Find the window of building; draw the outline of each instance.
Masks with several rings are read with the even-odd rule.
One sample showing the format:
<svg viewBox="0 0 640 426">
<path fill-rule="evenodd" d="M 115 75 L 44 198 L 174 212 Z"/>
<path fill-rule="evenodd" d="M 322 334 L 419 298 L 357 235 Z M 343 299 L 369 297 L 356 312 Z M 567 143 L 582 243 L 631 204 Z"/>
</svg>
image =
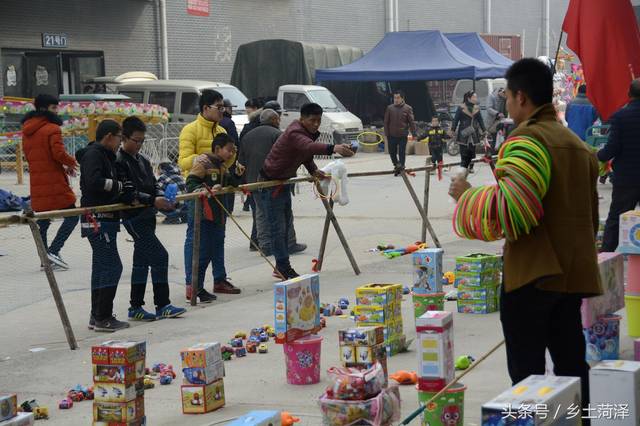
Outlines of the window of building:
<svg viewBox="0 0 640 426">
<path fill-rule="evenodd" d="M 199 97 L 198 93 L 192 92 L 183 92 L 181 99 L 181 106 L 180 108 L 181 114 L 197 115 L 200 112 L 199 107 Z"/>
<path fill-rule="evenodd" d="M 283 99 L 283 109 L 287 111 L 299 111 L 302 106 L 306 103 L 309 103 L 309 100 L 305 94 L 301 93 L 285 93 Z"/>
<path fill-rule="evenodd" d="M 149 104 L 155 104 L 160 105 L 166 108 L 169 113 L 173 113 L 175 104 L 176 92 L 150 92 L 149 97 Z"/>
</svg>

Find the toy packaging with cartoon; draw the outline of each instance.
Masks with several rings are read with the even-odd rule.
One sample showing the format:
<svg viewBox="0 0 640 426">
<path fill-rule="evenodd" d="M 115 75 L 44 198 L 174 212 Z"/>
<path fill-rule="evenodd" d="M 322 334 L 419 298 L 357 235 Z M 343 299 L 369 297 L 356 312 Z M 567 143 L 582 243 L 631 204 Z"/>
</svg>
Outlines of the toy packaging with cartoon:
<svg viewBox="0 0 640 426">
<path fill-rule="evenodd" d="M 276 343 L 280 344 L 293 341 L 315 333 L 321 329 L 320 319 L 319 274 L 308 274 L 289 280 L 274 284 L 274 315 L 275 321 Z"/>
<path fill-rule="evenodd" d="M 619 245 L 617 249 L 618 252 L 626 254 L 640 254 L 640 210 L 632 210 L 622 214 L 620 217 L 619 228 Z"/>
<path fill-rule="evenodd" d="M 0 426 L 30 426 L 34 425 L 35 419 L 34 413 L 30 412 L 18 412 L 16 415 L 4 421 L 0 422 Z"/>
<path fill-rule="evenodd" d="M 454 379 L 454 365 L 453 314 L 445 311 L 428 311 L 416 320 L 417 344 L 417 350 L 419 366 L 418 371 L 419 380 L 418 387 L 419 391 L 438 392 Z"/>
<path fill-rule="evenodd" d="M 209 384 L 224 377 L 224 364 L 221 352 L 221 345 L 217 342 L 199 343 L 190 347 L 181 350 L 180 354 L 182 363 L 182 370 L 184 375 L 183 384 L 188 385 L 192 384 L 199 385 Z"/>
<path fill-rule="evenodd" d="M 414 279 L 412 291 L 414 294 L 423 295 L 437 293 L 442 293 L 443 261 L 444 250 L 440 248 L 429 248 L 416 251 L 412 255 L 414 270 Z"/>
<path fill-rule="evenodd" d="M 401 310 L 402 296 L 402 284 L 369 284 L 356 288 L 356 305 L 354 309 L 356 323 L 357 327 L 383 326 L 382 330 L 387 356 L 392 356 L 400 352 L 404 346 L 406 339 L 403 332 L 403 323 Z"/>
<path fill-rule="evenodd" d="M 496 312 L 499 308 L 500 280 L 502 265 L 501 257 L 496 255 L 480 254 L 471 254 L 469 255 L 456 258 L 456 263 L 455 286 L 458 290 L 457 297 L 457 308 L 459 313 L 478 314 L 486 314 Z"/>
<path fill-rule="evenodd" d="M 358 424 L 369 425 L 383 425 L 385 426 L 393 424 L 400 420 L 401 406 L 399 390 L 397 386 L 394 386 L 384 389 L 376 396 L 367 400 L 353 401 L 335 399 L 331 399 L 325 394 L 320 398 L 319 402 L 323 418 L 323 425 L 330 426 L 345 426 Z"/>
<path fill-rule="evenodd" d="M 7 394 L 3 395 L 0 395 L 0 422 L 7 420 L 16 416 L 17 414 L 17 398 L 16 394 Z"/>
<path fill-rule="evenodd" d="M 572 418 L 567 414 L 571 407 L 581 407 L 581 394 L 580 379 L 575 377 L 532 375 L 519 383 L 482 406 L 482 426 L 498 426 L 511 424 L 509 419 L 505 419 L 505 412 L 517 412 L 527 411 L 530 422 L 515 424 L 532 425 L 543 424 L 541 419 L 543 413 L 536 413 L 536 408 L 546 411 L 549 422 L 544 424 L 551 424 L 553 418 L 559 420 L 559 424 L 566 426 L 581 425 L 582 415 L 577 415 Z M 553 417 L 548 413 L 554 413 Z"/>
<path fill-rule="evenodd" d="M 243 415 L 226 425 L 229 426 L 282 426 L 281 417 L 281 412 L 274 410 L 254 410 Z"/>
<path fill-rule="evenodd" d="M 121 341 L 113 340 L 92 347 L 92 357 L 95 399 L 93 403 L 94 425 L 102 422 L 106 424 L 120 423 L 131 424 L 144 424 L 144 375 L 146 360 L 146 341 Z"/>
<path fill-rule="evenodd" d="M 583 299 L 581 310 L 582 316 L 582 323 L 584 328 L 590 327 L 597 322 L 599 317 L 616 312 L 624 307 L 624 264 L 623 255 L 619 253 L 598 253 L 598 261 L 603 292 L 601 296 Z"/>
<path fill-rule="evenodd" d="M 422 406 L 427 404 L 422 414 L 422 426 L 432 426 L 436 425 L 451 426 L 463 426 L 464 422 L 464 399 L 466 388 L 463 384 L 458 383 L 449 388 L 445 393 L 434 399 L 438 392 L 418 391 L 418 399 Z"/>
<path fill-rule="evenodd" d="M 366 369 L 371 368 L 376 362 L 380 364 L 384 372 L 385 385 L 388 377 L 387 360 L 387 352 L 384 343 L 383 327 L 378 326 L 376 327 L 355 327 L 339 330 L 339 346 L 341 363 L 343 367 Z"/>
<path fill-rule="evenodd" d="M 219 409 L 225 405 L 225 401 L 224 384 L 222 379 L 205 385 L 182 385 L 181 389 L 183 414 L 204 414 Z"/>
</svg>

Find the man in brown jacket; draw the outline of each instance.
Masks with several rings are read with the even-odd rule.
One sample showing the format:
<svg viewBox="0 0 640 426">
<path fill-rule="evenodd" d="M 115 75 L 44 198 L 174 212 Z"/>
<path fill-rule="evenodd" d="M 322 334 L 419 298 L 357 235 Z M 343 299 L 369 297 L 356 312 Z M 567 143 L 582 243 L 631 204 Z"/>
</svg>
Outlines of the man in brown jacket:
<svg viewBox="0 0 640 426">
<path fill-rule="evenodd" d="M 504 248 L 504 265 L 500 315 L 505 338 L 509 374 L 514 384 L 533 374 L 545 374 L 545 349 L 549 350 L 553 361 L 555 375 L 580 377 L 582 384 L 583 407 L 588 403 L 588 365 L 585 359 L 586 345 L 582 330 L 580 310 L 582 298 L 602 294 L 598 270 L 595 237 L 598 226 L 598 199 L 596 187 L 599 166 L 595 157 L 579 138 L 557 120 L 552 101 L 553 84 L 551 70 L 539 60 L 528 58 L 515 62 L 507 72 L 507 109 L 518 127 L 510 135 L 533 137 L 547 148 L 551 158 L 551 177 L 548 191 L 542 201 L 544 213 L 539 225 L 514 241 L 506 241 Z M 449 194 L 457 200 L 470 186 L 464 179 L 456 178 L 451 185 Z"/>
<path fill-rule="evenodd" d="M 414 136 L 416 132 L 416 126 L 412 107 L 406 104 L 404 98 L 404 93 L 398 90 L 394 92 L 394 103 L 388 106 L 385 112 L 384 121 L 384 131 L 387 139 L 389 155 L 393 164 L 396 177 L 405 166 L 405 155 L 409 128 Z"/>
</svg>

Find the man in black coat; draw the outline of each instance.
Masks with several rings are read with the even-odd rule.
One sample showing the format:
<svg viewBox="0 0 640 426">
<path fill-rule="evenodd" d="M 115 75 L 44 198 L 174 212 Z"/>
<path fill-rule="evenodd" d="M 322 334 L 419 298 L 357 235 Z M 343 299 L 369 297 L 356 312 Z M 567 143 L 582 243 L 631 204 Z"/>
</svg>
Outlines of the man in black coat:
<svg viewBox="0 0 640 426">
<path fill-rule="evenodd" d="M 633 210 L 640 202 L 640 79 L 635 79 L 631 84 L 629 91 L 630 102 L 624 107 L 612 115 L 609 120 L 610 127 L 607 144 L 597 154 L 599 161 L 613 160 L 613 174 L 612 181 L 613 187 L 611 204 L 605 227 L 602 246 L 602 252 L 614 252 L 618 246 L 619 234 L 619 216 L 626 211 Z"/>
</svg>

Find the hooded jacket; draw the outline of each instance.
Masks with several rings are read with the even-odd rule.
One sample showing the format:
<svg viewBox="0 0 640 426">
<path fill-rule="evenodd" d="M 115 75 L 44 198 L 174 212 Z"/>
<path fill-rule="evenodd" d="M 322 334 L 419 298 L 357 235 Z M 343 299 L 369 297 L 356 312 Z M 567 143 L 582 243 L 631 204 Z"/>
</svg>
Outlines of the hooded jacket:
<svg viewBox="0 0 640 426">
<path fill-rule="evenodd" d="M 211 151 L 211 145 L 214 137 L 221 133 L 226 133 L 223 127 L 218 124 L 205 119 L 201 114 L 198 114 L 197 119 L 184 127 L 181 132 L 179 138 L 179 153 L 178 164 L 184 176 L 188 174 L 192 167 L 194 161 L 197 156 Z M 235 157 L 227 163 L 228 168 L 235 163 Z"/>
<path fill-rule="evenodd" d="M 75 159 L 66 152 L 62 139 L 61 128 L 62 120 L 55 114 L 50 112 L 32 111 L 23 118 L 23 149 L 29 165 L 31 202 L 32 208 L 36 212 L 62 209 L 67 208 L 75 204 L 76 198 L 70 186 L 68 178 L 63 166 L 72 167 L 76 165 Z"/>
<path fill-rule="evenodd" d="M 295 120 L 288 127 L 275 143 L 266 158 L 264 164 L 260 173 L 262 177 L 268 180 L 284 180 L 295 177 L 298 169 L 303 164 L 311 175 L 319 169 L 313 159 L 314 155 L 332 155 L 334 146 L 332 145 L 316 142 L 321 133 L 311 134 L 306 130 L 299 120 Z"/>
</svg>

